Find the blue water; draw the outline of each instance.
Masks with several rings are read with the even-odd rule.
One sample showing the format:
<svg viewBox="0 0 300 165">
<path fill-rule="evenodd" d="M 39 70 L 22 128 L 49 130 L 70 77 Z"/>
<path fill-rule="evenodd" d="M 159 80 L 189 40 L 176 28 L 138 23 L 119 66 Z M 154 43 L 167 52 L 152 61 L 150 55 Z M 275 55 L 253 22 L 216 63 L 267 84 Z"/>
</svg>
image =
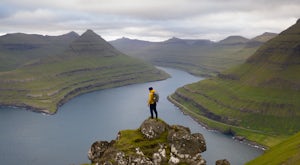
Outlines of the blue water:
<svg viewBox="0 0 300 165">
<path fill-rule="evenodd" d="M 186 84 L 201 80 L 202 78 L 193 76 L 185 72 L 173 69 L 166 68 L 162 68 L 173 77 L 166 80 L 148 83 L 131 85 L 127 86 L 93 92 L 76 97 L 59 108 L 58 113 L 51 116 L 33 112 L 18 108 L 8 107 L 0 107 L 0 163 L 11 165 L 15 164 L 36 165 L 66 165 L 88 163 L 87 153 L 92 143 L 98 140 L 114 140 L 119 130 L 128 129 L 137 129 L 143 121 L 151 115 L 147 106 L 148 87 L 152 86 L 160 93 L 160 101 L 157 107 L 159 117 L 170 124 L 179 124 L 190 128 L 192 132 L 199 132 L 203 134 L 207 144 L 207 151 L 201 154 L 207 160 L 207 164 L 215 164 L 215 160 L 227 158 L 234 165 L 242 164 L 260 155 L 263 151 L 245 144 L 235 141 L 230 137 L 216 132 L 208 131 L 188 116 L 184 115 L 180 110 L 168 101 L 166 97 L 174 92 L 177 88 Z"/>
</svg>

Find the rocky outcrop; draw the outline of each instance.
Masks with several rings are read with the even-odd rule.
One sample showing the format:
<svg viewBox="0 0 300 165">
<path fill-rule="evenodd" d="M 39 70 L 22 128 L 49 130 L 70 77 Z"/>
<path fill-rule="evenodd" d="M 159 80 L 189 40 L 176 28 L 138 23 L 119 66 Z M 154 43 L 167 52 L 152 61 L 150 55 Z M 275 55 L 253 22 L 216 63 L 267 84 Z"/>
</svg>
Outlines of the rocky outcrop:
<svg viewBox="0 0 300 165">
<path fill-rule="evenodd" d="M 161 120 L 151 119 L 147 119 L 142 124 L 138 130 L 130 130 L 120 131 L 117 136 L 116 140 L 112 140 L 111 142 L 103 141 L 98 141 L 93 143 L 88 153 L 88 156 L 92 163 L 99 164 L 116 164 L 121 165 L 134 164 L 141 165 L 139 164 L 148 165 L 171 164 L 177 164 L 181 163 L 195 165 L 205 165 L 206 161 L 202 158 L 201 153 L 206 151 L 206 143 L 201 133 L 191 133 L 190 129 L 186 127 L 178 125 L 174 125 L 170 126 Z"/>
<path fill-rule="evenodd" d="M 224 159 L 220 160 L 218 160 L 216 161 L 216 165 L 230 165 L 230 162 L 228 160 Z"/>
</svg>

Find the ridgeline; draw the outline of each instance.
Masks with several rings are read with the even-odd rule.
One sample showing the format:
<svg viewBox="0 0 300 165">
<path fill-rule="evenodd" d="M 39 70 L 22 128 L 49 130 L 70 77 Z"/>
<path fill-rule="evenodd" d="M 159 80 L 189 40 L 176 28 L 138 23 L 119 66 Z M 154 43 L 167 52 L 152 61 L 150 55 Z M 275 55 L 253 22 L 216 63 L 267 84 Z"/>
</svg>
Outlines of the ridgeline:
<svg viewBox="0 0 300 165">
<path fill-rule="evenodd" d="M 55 113 L 60 106 L 70 99 L 83 93 L 101 89 L 127 85 L 129 84 L 146 82 L 166 79 L 168 75 L 149 64 L 137 59 L 128 56 L 115 49 L 115 48 L 91 30 L 88 30 L 80 36 L 73 32 L 60 36 L 51 36 L 31 35 L 19 33 L 0 36 L 0 96 L 0 105 L 23 107 L 39 112 L 51 114 Z"/>
<path fill-rule="evenodd" d="M 248 39 L 241 36 L 230 36 L 218 42 L 214 42 L 206 39 L 182 39 L 174 37 L 168 40 L 161 42 L 152 42 L 123 38 L 109 42 L 119 50 L 131 56 L 136 57 L 156 65 L 180 69 L 188 72 L 194 75 L 203 76 L 214 76 L 224 70 L 239 64 L 241 64 L 250 56 L 264 43 L 278 34 L 272 33 L 265 33 L 252 39 Z"/>
<path fill-rule="evenodd" d="M 300 131 L 300 101 L 299 103 L 300 94 L 300 20 L 297 23 L 281 33 L 276 37 L 270 40 L 263 45 L 243 64 L 220 73 L 217 77 L 204 80 L 200 82 L 185 86 L 179 89 L 171 96 L 171 100 L 174 100 L 183 107 L 185 107 L 184 111 L 208 126 L 236 136 L 241 136 L 266 146 L 273 146 L 290 136 Z"/>
</svg>

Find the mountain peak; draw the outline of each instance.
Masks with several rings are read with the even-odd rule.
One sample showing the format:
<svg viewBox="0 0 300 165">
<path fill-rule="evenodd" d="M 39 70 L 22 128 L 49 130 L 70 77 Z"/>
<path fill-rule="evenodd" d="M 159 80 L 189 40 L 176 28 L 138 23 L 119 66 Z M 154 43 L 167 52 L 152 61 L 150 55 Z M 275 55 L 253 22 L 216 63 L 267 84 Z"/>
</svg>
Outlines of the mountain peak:
<svg viewBox="0 0 300 165">
<path fill-rule="evenodd" d="M 91 29 L 87 29 L 82 35 L 99 35 L 97 34 L 92 30 Z"/>
<path fill-rule="evenodd" d="M 114 56 L 118 54 L 120 54 L 120 52 L 118 51 L 111 45 L 100 36 L 92 30 L 89 29 L 86 31 L 78 38 L 73 42 L 71 43 L 69 51 L 71 51 L 74 53 L 82 55 L 91 55 L 110 56 Z"/>
<path fill-rule="evenodd" d="M 281 65 L 286 67 L 290 65 L 298 65 L 300 60 L 299 56 L 300 50 L 300 42 L 299 38 L 300 34 L 300 23 L 297 22 L 297 23 L 293 25 L 279 34 L 271 40 L 270 40 L 264 44 L 264 46 L 259 48 L 255 53 L 255 54 L 248 58 L 247 61 L 249 63 L 259 63 L 257 62 L 266 63 L 270 63 L 278 65 L 278 66 Z"/>
<path fill-rule="evenodd" d="M 104 39 L 92 30 L 89 29 L 85 31 L 80 37 L 82 39 L 93 40 L 97 40 L 106 41 Z"/>
<path fill-rule="evenodd" d="M 246 38 L 241 36 L 230 36 L 218 42 L 221 44 L 241 44 L 245 43 L 249 41 L 250 40 Z"/>
<path fill-rule="evenodd" d="M 178 44 L 186 44 L 186 42 L 182 39 L 175 37 L 173 37 L 169 39 L 163 42 L 169 44 L 171 43 L 172 44 L 180 43 Z"/>
<path fill-rule="evenodd" d="M 72 31 L 70 32 L 65 34 L 65 35 L 75 37 L 79 37 L 79 36 L 76 32 Z"/>
</svg>

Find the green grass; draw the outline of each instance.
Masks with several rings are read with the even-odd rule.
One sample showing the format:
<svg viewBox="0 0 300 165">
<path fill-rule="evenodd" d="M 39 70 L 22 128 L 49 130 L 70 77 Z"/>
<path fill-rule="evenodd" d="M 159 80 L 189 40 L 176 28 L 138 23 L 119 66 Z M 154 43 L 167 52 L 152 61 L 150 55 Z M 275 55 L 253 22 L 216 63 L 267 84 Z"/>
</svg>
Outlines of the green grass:
<svg viewBox="0 0 300 165">
<path fill-rule="evenodd" d="M 139 130 L 122 130 L 124 131 L 120 131 L 121 138 L 114 144 L 115 147 L 122 151 L 127 155 L 131 155 L 136 154 L 136 148 L 140 148 L 140 149 L 144 154 L 146 156 L 150 158 L 152 157 L 154 152 L 152 151 L 156 151 L 160 148 L 159 144 L 166 144 L 167 142 L 167 137 L 168 133 L 167 131 L 160 136 L 159 138 L 151 140 L 146 139 L 143 135 Z M 165 155 L 169 155 L 168 153 Z"/>
<path fill-rule="evenodd" d="M 300 132 L 299 132 L 286 140 L 275 146 L 266 151 L 267 152 L 257 158 L 247 163 L 247 165 L 260 165 L 269 164 L 280 165 L 278 164 L 293 165 L 300 164 Z"/>
<path fill-rule="evenodd" d="M 224 131 L 229 128 L 233 129 L 236 134 L 244 136 L 249 139 L 257 142 L 263 145 L 272 146 L 288 136 L 300 131 L 300 125 L 299 121 L 300 115 L 300 104 L 297 98 L 300 98 L 300 94 L 298 91 L 286 89 L 287 90 L 270 88 L 248 86 L 231 80 L 213 79 L 209 79 L 200 82 L 185 86 L 184 88 L 179 88 L 173 96 L 172 96 L 176 101 L 185 106 L 193 112 L 192 116 L 196 117 L 210 127 Z M 261 137 L 268 137 L 274 140 L 266 140 Z M 279 140 L 275 140 L 277 136 Z M 260 134 L 263 136 L 258 136 Z"/>
<path fill-rule="evenodd" d="M 225 71 L 215 77 L 196 83 L 178 89 L 172 97 L 178 102 L 188 108 L 196 117 L 202 120 L 209 126 L 222 130 L 233 130 L 234 134 L 242 135 L 249 139 L 270 147 L 278 143 L 282 140 L 300 131 L 300 104 L 299 100 L 300 96 L 300 83 L 299 46 L 300 36 L 299 30 L 300 25 L 299 22 L 260 47 L 245 63 Z"/>
<path fill-rule="evenodd" d="M 252 129 L 248 127 L 239 126 L 230 124 L 226 124 L 226 123 L 211 119 L 209 117 L 205 117 L 205 115 L 200 111 L 198 106 L 195 106 L 192 101 L 187 101 L 178 96 L 174 94 L 170 97 L 170 101 L 176 104 L 185 113 L 191 116 L 197 121 L 202 124 L 211 129 L 215 129 L 226 134 L 230 134 L 236 136 L 241 136 L 245 137 L 249 140 L 255 142 L 260 145 L 267 146 L 265 147 L 273 146 L 284 140 L 289 136 L 286 135 L 276 135 L 272 133 L 265 132 L 260 130 Z"/>
<path fill-rule="evenodd" d="M 48 113 L 55 113 L 58 107 L 65 102 L 77 95 L 91 91 L 125 85 L 150 81 L 160 80 L 166 78 L 166 74 L 156 69 L 150 65 L 124 55 L 117 55 L 119 56 L 107 57 L 85 56 L 72 57 L 65 59 L 58 58 L 56 59 L 48 59 L 48 61 L 42 61 L 42 64 L 39 64 L 31 66 L 25 66 L 15 70 L 7 72 L 0 72 L 1 81 L 0 82 L 1 91 L 0 96 L 0 104 L 6 105 L 25 106 L 29 106 L 34 109 L 42 110 Z"/>
</svg>

